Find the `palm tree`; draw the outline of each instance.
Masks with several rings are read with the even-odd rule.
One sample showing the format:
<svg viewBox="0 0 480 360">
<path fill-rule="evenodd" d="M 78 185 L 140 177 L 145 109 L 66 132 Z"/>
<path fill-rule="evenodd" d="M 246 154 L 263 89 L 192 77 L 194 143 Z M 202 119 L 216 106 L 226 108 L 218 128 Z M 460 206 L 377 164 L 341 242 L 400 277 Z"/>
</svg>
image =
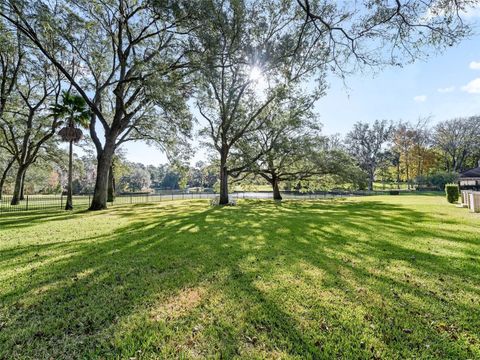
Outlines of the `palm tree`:
<svg viewBox="0 0 480 360">
<path fill-rule="evenodd" d="M 69 142 L 69 162 L 68 173 L 67 200 L 65 210 L 73 210 L 72 197 L 72 184 L 73 162 L 73 143 L 77 143 L 82 139 L 83 135 L 82 131 L 77 126 L 86 127 L 89 125 L 90 112 L 87 107 L 85 100 L 81 96 L 73 95 L 70 92 L 66 91 L 62 95 L 62 103 L 57 103 L 51 107 L 52 115 L 65 120 L 66 126 L 61 129 L 58 134 L 60 135 L 63 141 Z"/>
</svg>

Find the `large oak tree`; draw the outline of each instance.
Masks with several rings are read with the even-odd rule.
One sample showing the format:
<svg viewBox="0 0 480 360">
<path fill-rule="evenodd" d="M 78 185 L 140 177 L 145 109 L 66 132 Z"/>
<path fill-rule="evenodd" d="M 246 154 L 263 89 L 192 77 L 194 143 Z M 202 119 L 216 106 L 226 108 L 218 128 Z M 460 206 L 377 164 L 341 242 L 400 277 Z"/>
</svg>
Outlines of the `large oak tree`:
<svg viewBox="0 0 480 360">
<path fill-rule="evenodd" d="M 145 133 L 158 142 L 175 139 L 178 132 L 188 131 L 189 116 L 184 100 L 185 89 L 181 82 L 186 64 L 182 24 L 186 17 L 177 1 L 117 0 L 107 1 L 91 0 L 36 1 L 5 1 L 0 8 L 0 16 L 7 20 L 26 36 L 61 73 L 91 109 L 90 134 L 97 151 L 97 175 L 91 210 L 105 209 L 107 199 L 108 175 L 115 149 L 125 142 L 142 138 Z M 153 122 L 165 131 L 148 132 Z M 46 44 L 54 42 L 60 54 Z M 69 65 L 79 70 L 74 73 L 68 70 Z"/>
<path fill-rule="evenodd" d="M 220 168 L 220 204 L 226 204 L 228 200 L 228 177 L 241 171 L 247 167 L 248 162 L 229 169 L 229 158 L 237 143 L 243 138 L 267 125 L 268 112 L 272 111 L 272 104 L 287 96 L 290 88 L 325 66 L 325 56 L 312 56 L 313 51 L 320 55 L 321 49 L 320 41 L 315 44 L 315 49 L 310 41 L 299 41 L 300 19 L 291 3 L 274 1 L 226 1 L 204 0 L 201 7 L 200 25 L 195 32 L 194 47 L 191 57 L 198 69 L 196 87 L 196 105 L 206 126 L 201 133 L 208 138 L 210 146 L 218 153 Z"/>
<path fill-rule="evenodd" d="M 58 119 L 49 116 L 48 109 L 51 103 L 55 103 L 59 97 L 61 86 L 61 76 L 49 62 L 45 62 L 35 50 L 29 49 L 19 41 L 18 46 L 22 47 L 22 61 L 17 70 L 8 98 L 4 105 L 0 119 L 0 147 L 10 154 L 16 165 L 15 185 L 11 204 L 16 206 L 23 197 L 23 192 L 25 175 L 29 167 L 36 161 L 39 156 L 46 156 L 45 152 L 50 146 L 54 135 L 59 125 Z M 14 165 L 10 161 L 2 176 L 2 187 L 8 170 Z"/>
</svg>

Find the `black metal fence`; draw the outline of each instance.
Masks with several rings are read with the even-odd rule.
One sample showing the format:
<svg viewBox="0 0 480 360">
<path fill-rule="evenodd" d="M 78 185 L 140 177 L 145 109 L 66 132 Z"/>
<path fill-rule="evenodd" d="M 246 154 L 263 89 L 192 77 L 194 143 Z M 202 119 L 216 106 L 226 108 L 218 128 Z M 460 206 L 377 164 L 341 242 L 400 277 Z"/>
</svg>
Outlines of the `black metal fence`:
<svg viewBox="0 0 480 360">
<path fill-rule="evenodd" d="M 11 205 L 12 195 L 3 195 L 0 201 L 0 213 L 4 212 L 37 210 L 50 209 L 64 209 L 66 200 L 66 196 L 62 195 L 26 195 L 25 198 L 15 205 Z M 76 195 L 72 198 L 74 206 L 81 208 L 88 208 L 91 201 L 91 195 Z"/>
<path fill-rule="evenodd" d="M 28 195 L 16 205 L 11 205 L 12 196 L 8 195 L 3 195 L 0 201 L 0 213 L 20 211 L 60 209 L 64 209 L 66 200 L 66 195 Z M 116 196 L 113 204 L 135 204 L 160 202 L 176 200 L 199 199 L 214 199 L 219 194 L 211 193 L 189 192 L 173 191 L 170 193 L 153 194 L 148 193 L 142 194 L 124 194 Z M 388 191 L 355 191 L 351 192 L 337 191 L 327 191 L 306 193 L 294 191 L 285 191 L 281 193 L 283 199 L 298 200 L 310 200 L 357 196 L 385 195 L 391 193 Z M 235 199 L 273 199 L 273 192 L 263 191 L 238 191 L 232 193 L 230 196 Z M 75 195 L 73 198 L 73 205 L 75 209 L 86 209 L 90 206 L 92 197 L 91 195 Z"/>
</svg>

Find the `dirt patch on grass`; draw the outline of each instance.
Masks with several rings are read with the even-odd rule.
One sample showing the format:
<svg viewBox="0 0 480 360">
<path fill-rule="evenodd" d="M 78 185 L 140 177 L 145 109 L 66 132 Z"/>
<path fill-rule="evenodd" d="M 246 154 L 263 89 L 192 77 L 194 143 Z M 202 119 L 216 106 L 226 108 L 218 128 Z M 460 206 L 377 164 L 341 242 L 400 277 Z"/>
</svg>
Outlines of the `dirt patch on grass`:
<svg viewBox="0 0 480 360">
<path fill-rule="evenodd" d="M 206 290 L 202 287 L 197 287 L 193 288 L 188 288 L 184 289 L 174 296 L 171 297 L 153 308 L 151 312 L 151 318 L 155 321 L 169 320 L 176 319 L 185 315 L 200 304 L 206 293 Z"/>
</svg>

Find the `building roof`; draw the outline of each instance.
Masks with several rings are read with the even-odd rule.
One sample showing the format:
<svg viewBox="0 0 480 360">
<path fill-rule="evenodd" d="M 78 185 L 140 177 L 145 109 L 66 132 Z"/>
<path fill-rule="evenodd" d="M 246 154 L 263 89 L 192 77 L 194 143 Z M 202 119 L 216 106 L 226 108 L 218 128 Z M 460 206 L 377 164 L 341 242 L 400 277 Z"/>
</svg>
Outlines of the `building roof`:
<svg viewBox="0 0 480 360">
<path fill-rule="evenodd" d="M 480 167 L 475 168 L 471 169 L 470 169 L 460 173 L 460 178 L 480 178 Z"/>
</svg>

